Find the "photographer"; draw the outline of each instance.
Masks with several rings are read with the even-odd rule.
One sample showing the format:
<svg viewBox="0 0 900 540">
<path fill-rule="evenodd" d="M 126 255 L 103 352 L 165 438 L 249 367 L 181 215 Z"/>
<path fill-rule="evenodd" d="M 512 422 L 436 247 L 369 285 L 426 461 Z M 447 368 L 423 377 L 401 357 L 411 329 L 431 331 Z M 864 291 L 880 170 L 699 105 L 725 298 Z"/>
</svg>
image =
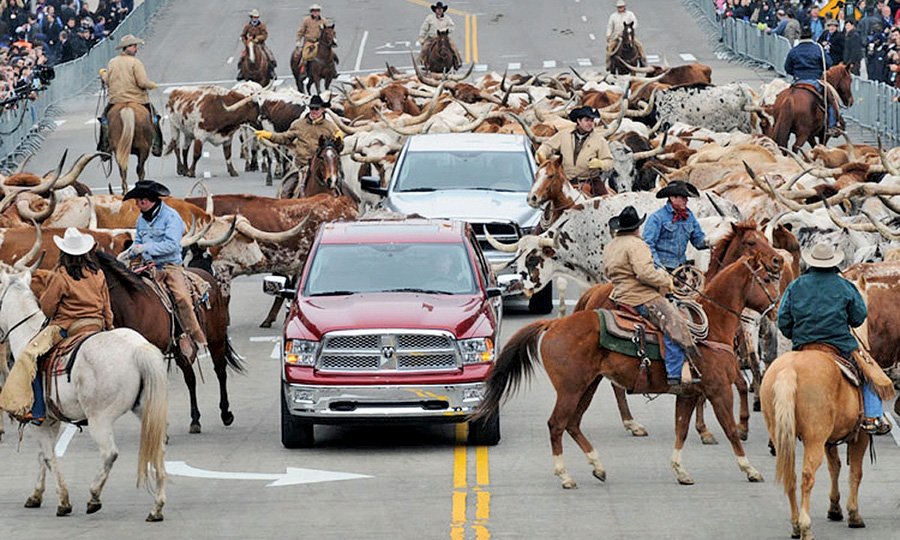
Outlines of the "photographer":
<svg viewBox="0 0 900 540">
<path fill-rule="evenodd" d="M 826 24 L 826 31 L 821 34 L 817 41 L 831 58 L 833 64 L 837 64 L 843 61 L 844 49 L 844 37 L 843 33 L 839 31 L 839 24 L 837 20 L 829 19 Z"/>
</svg>

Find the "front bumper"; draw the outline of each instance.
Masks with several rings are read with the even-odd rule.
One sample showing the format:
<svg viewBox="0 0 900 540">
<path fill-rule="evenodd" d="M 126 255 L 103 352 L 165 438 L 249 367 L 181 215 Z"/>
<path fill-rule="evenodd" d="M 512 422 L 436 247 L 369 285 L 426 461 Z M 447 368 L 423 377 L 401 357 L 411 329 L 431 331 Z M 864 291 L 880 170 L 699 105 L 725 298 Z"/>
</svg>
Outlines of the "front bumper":
<svg viewBox="0 0 900 540">
<path fill-rule="evenodd" d="M 483 402 L 484 382 L 444 385 L 376 385 L 354 386 L 326 386 L 295 384 L 283 382 L 283 397 L 291 414 L 321 423 L 335 423 L 374 420 L 388 421 L 393 420 L 426 420 L 440 422 L 462 422 Z"/>
</svg>

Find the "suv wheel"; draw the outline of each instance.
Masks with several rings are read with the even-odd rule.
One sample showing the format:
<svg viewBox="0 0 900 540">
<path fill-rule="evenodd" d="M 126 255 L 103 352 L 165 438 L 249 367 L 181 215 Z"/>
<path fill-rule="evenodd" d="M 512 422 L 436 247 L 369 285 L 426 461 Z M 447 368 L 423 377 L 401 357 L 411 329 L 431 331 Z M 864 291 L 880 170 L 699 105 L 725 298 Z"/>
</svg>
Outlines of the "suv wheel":
<svg viewBox="0 0 900 540">
<path fill-rule="evenodd" d="M 479 445 L 494 446 L 498 444 L 501 438 L 500 431 L 500 417 L 499 413 L 495 413 L 492 417 L 485 419 L 473 420 L 468 422 L 468 443 L 471 445 Z"/>
<path fill-rule="evenodd" d="M 283 446 L 288 449 L 309 448 L 314 445 L 314 427 L 313 423 L 293 416 L 288 409 L 285 400 L 283 393 L 280 397 L 281 407 L 281 438 Z"/>
<path fill-rule="evenodd" d="M 542 289 L 534 294 L 532 296 L 529 301 L 529 312 L 533 314 L 548 314 L 552 312 L 553 308 L 553 285 L 550 283 Z"/>
</svg>

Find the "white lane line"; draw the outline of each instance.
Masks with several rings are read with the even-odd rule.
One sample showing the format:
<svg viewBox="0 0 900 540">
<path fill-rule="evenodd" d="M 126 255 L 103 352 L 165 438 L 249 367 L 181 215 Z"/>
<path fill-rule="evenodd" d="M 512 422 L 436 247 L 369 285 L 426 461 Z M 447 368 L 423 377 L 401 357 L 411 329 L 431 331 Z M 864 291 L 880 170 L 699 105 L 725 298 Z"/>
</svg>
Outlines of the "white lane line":
<svg viewBox="0 0 900 540">
<path fill-rule="evenodd" d="M 646 57 L 648 63 L 659 63 L 660 60 L 659 55 L 655 54 L 647 54 Z"/>
<path fill-rule="evenodd" d="M 588 58 L 578 58 L 577 60 L 577 64 L 581 67 L 588 67 L 592 66 L 592 61 Z"/>
<path fill-rule="evenodd" d="M 97 119 L 95 118 L 93 118 L 89 120 L 84 122 L 84 125 L 92 125 L 97 123 Z"/>
<path fill-rule="evenodd" d="M 66 123 L 68 121 L 64 119 L 60 120 L 55 120 L 54 123 L 55 123 L 57 127 L 59 127 Z"/>
<path fill-rule="evenodd" d="M 596 38 L 594 34 L 593 33 L 589 33 L 589 38 L 592 40 L 596 40 Z"/>
<path fill-rule="evenodd" d="M 683 61 L 689 62 L 696 61 L 696 57 L 693 55 L 689 53 L 680 53 L 679 55 Z"/>
<path fill-rule="evenodd" d="M 253 336 L 249 337 L 249 342 L 276 342 L 280 341 L 281 337 L 279 336 Z"/>
<path fill-rule="evenodd" d="M 507 68 L 510 70 L 517 70 L 521 69 L 521 63 L 519 62 L 509 62 Z"/>
<path fill-rule="evenodd" d="M 557 64 L 555 60 L 544 60 L 542 64 L 543 68 L 555 68 Z"/>
<path fill-rule="evenodd" d="M 273 345 L 273 349 L 270 354 L 270 359 L 274 359 L 277 360 L 281 358 L 281 348 L 280 343 L 276 343 Z"/>
<path fill-rule="evenodd" d="M 228 64 L 232 64 L 234 60 L 234 58 L 235 57 L 231 56 L 227 59 L 226 63 Z"/>
<path fill-rule="evenodd" d="M 474 68 L 474 72 L 486 72 L 488 69 L 488 65 L 486 64 L 475 64 Z"/>
<path fill-rule="evenodd" d="M 369 33 L 366 29 L 363 34 L 360 44 L 354 67 L 355 72 L 360 70 L 362 58 L 364 50 Z"/>
<path fill-rule="evenodd" d="M 77 430 L 75 426 L 71 424 L 67 424 L 64 431 L 60 436 L 55 447 L 55 453 L 58 458 L 63 457 L 69 445 Z"/>
<path fill-rule="evenodd" d="M 582 22 L 587 22 L 587 17 L 583 15 L 581 17 Z"/>
<path fill-rule="evenodd" d="M 207 170 L 203 172 L 203 176 L 206 180 L 207 179 L 211 178 L 211 172 Z"/>
</svg>

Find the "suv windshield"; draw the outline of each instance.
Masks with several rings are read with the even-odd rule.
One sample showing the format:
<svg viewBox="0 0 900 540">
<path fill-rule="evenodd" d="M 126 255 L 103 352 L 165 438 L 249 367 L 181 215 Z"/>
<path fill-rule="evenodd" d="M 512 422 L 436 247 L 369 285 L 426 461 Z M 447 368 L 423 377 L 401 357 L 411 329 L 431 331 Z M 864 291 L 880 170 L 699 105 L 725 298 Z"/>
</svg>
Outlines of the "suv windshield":
<svg viewBox="0 0 900 540">
<path fill-rule="evenodd" d="M 528 159 L 524 152 L 460 151 L 411 151 L 406 153 L 402 166 L 396 181 L 395 190 L 400 192 L 419 191 L 433 191 L 463 189 L 473 189 L 503 191 L 528 192 L 531 188 L 533 177 Z"/>
<path fill-rule="evenodd" d="M 321 244 L 315 254 L 304 289 L 304 296 L 346 295 L 360 293 L 383 292 L 421 292 L 433 294 L 474 294 L 478 291 L 467 250 L 462 245 L 449 243 L 383 243 L 379 244 Z"/>
</svg>

